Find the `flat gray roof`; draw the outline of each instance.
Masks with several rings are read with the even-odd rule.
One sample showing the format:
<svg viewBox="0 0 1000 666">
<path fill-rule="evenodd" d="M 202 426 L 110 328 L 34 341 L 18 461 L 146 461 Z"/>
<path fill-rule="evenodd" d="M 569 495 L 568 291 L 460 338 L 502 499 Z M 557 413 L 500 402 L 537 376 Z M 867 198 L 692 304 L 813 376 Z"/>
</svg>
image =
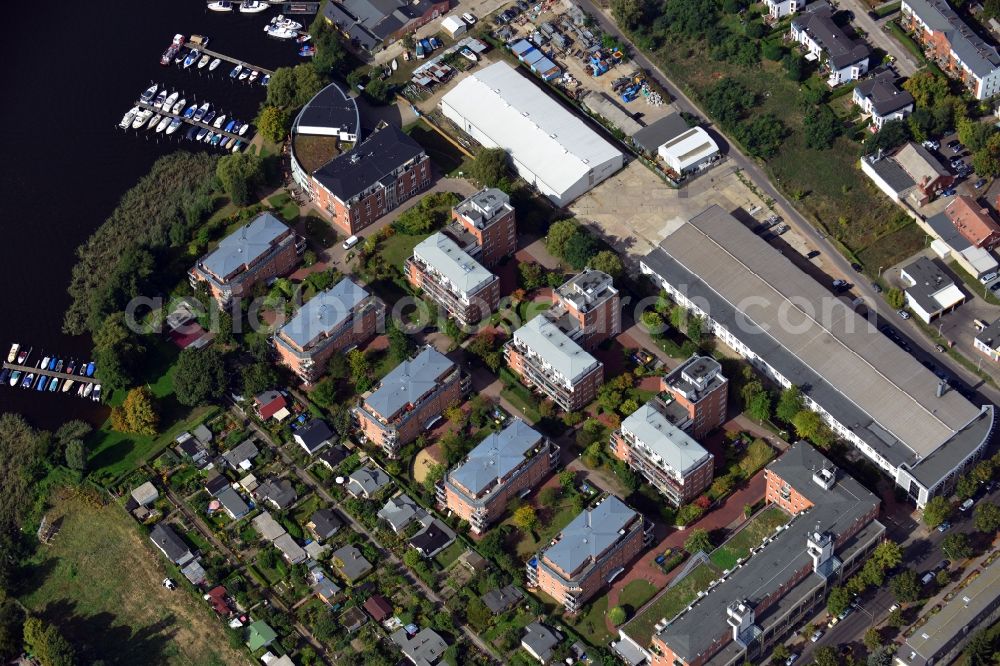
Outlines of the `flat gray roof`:
<svg viewBox="0 0 1000 666">
<path fill-rule="evenodd" d="M 535 317 L 514 333 L 514 340 L 533 352 L 568 382 L 572 383 L 590 371 L 600 363 L 596 359 L 560 330 L 558 326 L 547 318 L 543 313 Z"/>
<path fill-rule="evenodd" d="M 330 334 L 351 316 L 353 309 L 370 296 L 369 292 L 349 278 L 345 277 L 333 287 L 318 294 L 304 304 L 290 321 L 280 329 L 279 334 L 292 342 L 301 349 L 307 348 L 321 336 Z"/>
<path fill-rule="evenodd" d="M 950 46 L 955 52 L 960 60 L 978 76 L 985 77 L 1000 66 L 1000 55 L 996 48 L 977 35 L 944 0 L 907 0 L 907 3 L 917 15 L 935 31 L 945 33 Z"/>
<path fill-rule="evenodd" d="M 427 346 L 413 359 L 404 361 L 398 365 L 384 377 L 378 388 L 364 400 L 366 404 L 379 415 L 387 419 L 391 417 L 408 404 L 413 404 L 437 388 L 439 379 L 454 370 L 455 364 L 434 348 Z"/>
<path fill-rule="evenodd" d="M 712 455 L 685 432 L 670 422 L 653 401 L 649 401 L 622 421 L 621 426 L 622 431 L 634 435 L 638 446 L 644 447 L 653 454 L 654 460 L 658 460 L 665 468 L 675 471 L 682 476 L 690 470 L 703 464 Z"/>
<path fill-rule="evenodd" d="M 543 436 L 519 419 L 515 418 L 508 426 L 498 433 L 492 433 L 470 452 L 465 460 L 452 470 L 449 475 L 450 480 L 460 485 L 476 496 L 518 467 L 525 459 L 529 451 L 543 442 Z"/>
<path fill-rule="evenodd" d="M 200 263 L 203 268 L 223 280 L 244 267 L 252 263 L 271 249 L 275 240 L 288 231 L 288 227 L 269 212 L 264 212 L 250 222 L 222 240 L 214 251 L 205 256 Z"/>
<path fill-rule="evenodd" d="M 780 372 L 894 466 L 904 463 L 912 465 L 942 447 L 957 433 L 979 417 L 980 410 L 953 390 L 937 398 L 937 377 L 887 339 L 870 324 L 716 204 L 688 222 L 668 222 L 669 233 L 662 243 L 642 260 L 644 265 L 683 293 L 738 338 L 757 356 Z"/>
<path fill-rule="evenodd" d="M 568 575 L 573 575 L 586 564 L 595 561 L 621 538 L 620 532 L 640 515 L 614 496 L 609 496 L 591 509 L 586 509 L 576 516 L 561 532 L 556 543 L 542 550 L 540 554 L 546 560 L 560 569 Z"/>
<path fill-rule="evenodd" d="M 463 295 L 474 294 L 498 278 L 456 244 L 453 240 L 444 233 L 437 232 L 414 246 L 414 257 L 442 277 L 447 284 L 456 292 Z"/>
<path fill-rule="evenodd" d="M 688 130 L 690 127 L 683 117 L 676 113 L 672 113 L 654 122 L 635 133 L 631 141 L 646 152 L 655 154 L 659 146 Z"/>
<path fill-rule="evenodd" d="M 814 506 L 796 517 L 765 547 L 751 557 L 687 611 L 675 619 L 659 633 L 659 637 L 680 657 L 689 663 L 709 652 L 721 633 L 731 633 L 726 623 L 726 608 L 732 601 L 745 601 L 753 608 L 790 583 L 803 569 L 812 567 L 812 561 L 806 549 L 809 535 L 816 532 L 839 536 L 853 530 L 857 522 L 879 505 L 879 500 L 852 478 L 839 470 L 808 443 L 800 441 L 792 446 L 778 459 L 769 464 L 767 468 L 812 502 Z M 836 483 L 828 491 L 812 480 L 813 472 L 825 468 L 837 472 Z M 811 571 L 810 577 L 820 575 Z"/>
</svg>

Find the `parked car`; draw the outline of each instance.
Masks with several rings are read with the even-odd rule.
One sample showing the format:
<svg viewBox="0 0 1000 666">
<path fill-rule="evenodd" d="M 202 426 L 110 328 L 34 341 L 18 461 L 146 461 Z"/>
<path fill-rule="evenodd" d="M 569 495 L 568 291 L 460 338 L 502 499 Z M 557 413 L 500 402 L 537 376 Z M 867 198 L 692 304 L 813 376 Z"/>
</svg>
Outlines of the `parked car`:
<svg viewBox="0 0 1000 666">
<path fill-rule="evenodd" d="M 928 149 L 933 150 L 938 150 L 940 147 L 940 142 L 933 140 L 926 140 L 922 142 L 922 146 Z"/>
<path fill-rule="evenodd" d="M 944 346 L 943 346 L 939 344 L 935 345 L 935 350 L 942 353 L 946 351 Z"/>
<path fill-rule="evenodd" d="M 856 262 L 852 262 L 851 264 L 851 268 L 855 271 L 860 273 L 863 269 L 862 265 Z"/>
<path fill-rule="evenodd" d="M 978 190 L 979 189 L 986 185 L 986 179 L 982 178 L 981 178 L 974 183 L 974 188 Z"/>
<path fill-rule="evenodd" d="M 798 653 L 793 652 L 785 659 L 785 666 L 791 666 L 799 657 Z"/>
<path fill-rule="evenodd" d="M 883 288 L 877 283 L 873 282 L 871 286 L 873 290 L 877 293 L 881 294 L 883 292 Z"/>
<path fill-rule="evenodd" d="M 842 288 L 842 287 L 846 286 L 847 282 L 845 280 L 839 279 L 835 279 L 832 283 L 832 287 L 836 289 Z"/>
<path fill-rule="evenodd" d="M 462 19 L 470 25 L 474 25 L 477 21 L 476 17 L 468 12 L 462 14 Z"/>
<path fill-rule="evenodd" d="M 807 259 L 811 259 L 816 257 L 820 255 L 820 251 L 816 250 L 814 250 L 809 252 L 806 256 Z"/>
<path fill-rule="evenodd" d="M 946 197 L 954 196 L 956 194 L 956 190 L 953 188 L 948 188 L 942 192 L 942 195 Z"/>
<path fill-rule="evenodd" d="M 921 585 L 927 585 L 935 579 L 935 575 L 933 571 L 928 571 L 930 572 L 925 573 L 921 579 Z"/>
<path fill-rule="evenodd" d="M 959 511 L 965 512 L 972 508 L 975 504 L 975 499 L 970 498 L 963 501 L 959 507 Z"/>
<path fill-rule="evenodd" d="M 939 532 L 943 533 L 947 531 L 947 530 L 951 528 L 951 524 L 950 521 L 944 521 L 937 528 Z"/>
<path fill-rule="evenodd" d="M 905 310 L 901 309 L 897 311 L 897 313 L 902 319 L 907 320 L 910 318 L 910 314 Z"/>
<path fill-rule="evenodd" d="M 817 629 L 811 634 L 810 639 L 811 642 L 815 643 L 821 638 L 823 634 L 822 630 Z"/>
</svg>

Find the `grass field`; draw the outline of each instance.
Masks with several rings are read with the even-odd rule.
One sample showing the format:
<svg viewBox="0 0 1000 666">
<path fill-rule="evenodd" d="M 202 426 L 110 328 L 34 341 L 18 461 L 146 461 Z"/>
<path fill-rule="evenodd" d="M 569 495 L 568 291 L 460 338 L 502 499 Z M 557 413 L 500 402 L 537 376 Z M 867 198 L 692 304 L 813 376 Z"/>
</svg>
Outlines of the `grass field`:
<svg viewBox="0 0 1000 666">
<path fill-rule="evenodd" d="M 402 274 L 404 261 L 413 254 L 413 248 L 419 243 L 431 235 L 430 233 L 424 234 L 411 235 L 402 233 L 397 233 L 384 241 L 380 246 L 379 251 L 382 256 L 388 265 L 397 268 Z"/>
<path fill-rule="evenodd" d="M 643 646 L 649 645 L 654 626 L 663 618 L 672 619 L 697 597 L 698 592 L 707 588 L 710 581 L 719 577 L 721 572 L 709 563 L 702 563 L 694 568 L 684 579 L 658 597 L 644 612 L 628 624 L 627 634 Z"/>
<path fill-rule="evenodd" d="M 281 217 L 287 222 L 293 222 L 299 217 L 299 206 L 291 197 L 287 192 L 283 192 L 268 199 L 268 203 L 277 210 Z"/>
<path fill-rule="evenodd" d="M 183 588 L 171 592 L 162 587 L 161 582 L 166 575 L 165 560 L 119 506 L 96 507 L 76 497 L 55 493 L 50 517 L 62 520 L 61 529 L 51 544 L 39 547 L 26 576 L 28 593 L 20 599 L 30 609 L 55 622 L 71 642 L 84 649 L 87 664 L 97 659 L 118 664 L 250 664 L 248 656 L 230 649 L 221 623 L 207 605 Z"/>
<path fill-rule="evenodd" d="M 435 556 L 434 558 L 441 567 L 446 569 L 467 549 L 462 541 L 456 539 L 453 543 Z"/>
<path fill-rule="evenodd" d="M 634 612 L 651 599 L 657 593 L 657 588 L 645 580 L 637 579 L 627 584 L 622 590 L 617 605 L 629 607 L 630 612 Z"/>
<path fill-rule="evenodd" d="M 603 595 L 595 600 L 586 607 L 586 612 L 580 616 L 573 626 L 576 631 L 580 632 L 589 643 L 596 646 L 606 645 L 616 636 L 608 631 L 605 620 L 608 602 L 607 595 Z"/>
<path fill-rule="evenodd" d="M 787 513 L 776 506 L 770 506 L 759 513 L 743 528 L 729 540 L 713 552 L 710 556 L 711 561 L 722 570 L 732 569 L 737 564 L 737 560 L 748 556 L 750 549 L 759 545 L 766 536 L 771 535 L 778 526 L 788 523 L 790 517 Z"/>
</svg>

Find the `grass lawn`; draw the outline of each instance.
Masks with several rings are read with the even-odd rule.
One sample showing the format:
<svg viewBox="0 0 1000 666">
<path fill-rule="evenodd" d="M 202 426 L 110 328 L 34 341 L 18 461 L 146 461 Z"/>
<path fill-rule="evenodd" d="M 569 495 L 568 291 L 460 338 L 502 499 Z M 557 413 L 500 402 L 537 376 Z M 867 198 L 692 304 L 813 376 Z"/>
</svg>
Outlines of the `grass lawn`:
<svg viewBox="0 0 1000 666">
<path fill-rule="evenodd" d="M 202 535 L 197 529 L 192 529 L 185 533 L 186 540 L 195 548 L 205 554 L 212 552 L 212 546 Z"/>
<path fill-rule="evenodd" d="M 819 150 L 807 147 L 803 125 L 804 115 L 799 109 L 800 88 L 817 84 L 812 78 L 800 84 L 788 79 L 780 63 L 765 60 L 751 68 L 712 59 L 704 43 L 688 41 L 682 44 L 670 43 L 653 54 L 666 72 L 690 94 L 700 99 L 722 78 L 731 77 L 753 93 L 757 101 L 749 118 L 771 112 L 783 121 L 787 131 L 778 153 L 765 164 L 772 180 L 794 201 L 796 206 L 809 221 L 835 238 L 849 257 L 861 259 L 872 272 L 878 264 L 891 265 L 911 254 L 915 243 L 922 244 L 923 232 L 886 197 L 873 186 L 858 168 L 859 144 L 847 136 L 840 136 L 831 149 Z"/>
<path fill-rule="evenodd" d="M 315 511 L 323 507 L 323 503 L 319 496 L 314 493 L 303 501 L 294 509 L 292 518 L 302 527 L 304 532 L 306 532 L 305 526 Z"/>
<path fill-rule="evenodd" d="M 637 579 L 629 583 L 623 588 L 619 597 L 619 606 L 630 606 L 631 612 L 634 612 L 651 599 L 657 593 L 658 589 L 646 580 Z"/>
<path fill-rule="evenodd" d="M 403 130 L 424 148 L 431 160 L 441 172 L 447 175 L 456 175 L 460 172 L 468 170 L 471 159 L 443 137 L 439 133 L 422 122 L 415 122 Z"/>
<path fill-rule="evenodd" d="M 671 619 L 687 607 L 697 596 L 698 592 L 707 588 L 710 581 L 719 577 L 721 572 L 709 563 L 702 563 L 696 567 L 681 581 L 661 594 L 643 613 L 627 624 L 629 636 L 643 646 L 649 645 L 654 626 L 663 618 Z"/>
<path fill-rule="evenodd" d="M 722 570 L 732 569 L 737 564 L 737 560 L 748 556 L 750 549 L 759 545 L 766 536 L 773 534 L 776 528 L 789 522 L 791 516 L 776 506 L 770 506 L 756 515 L 736 534 L 717 549 L 710 556 L 711 561 Z"/>
<path fill-rule="evenodd" d="M 287 576 L 288 572 L 280 555 L 277 556 L 275 569 L 268 567 L 262 562 L 262 558 L 258 555 L 257 560 L 253 563 L 256 569 L 271 586 L 278 584 Z"/>
<path fill-rule="evenodd" d="M 434 557 L 435 561 L 444 569 L 448 568 L 466 549 L 465 545 L 460 540 L 456 539 L 457 540 Z"/>
<path fill-rule="evenodd" d="M 539 539 L 535 539 L 531 533 L 514 527 L 520 537 L 515 549 L 517 558 L 525 561 L 536 552 L 541 544 L 546 543 L 550 540 L 572 521 L 576 514 L 570 498 L 562 498 L 554 505 L 550 507 L 536 507 L 539 517 L 539 527 L 534 530 Z M 512 517 L 503 521 L 508 524 L 512 524 Z"/>
<path fill-rule="evenodd" d="M 501 396 L 507 400 L 522 413 L 518 414 L 531 424 L 535 423 L 541 419 L 541 417 L 538 407 L 538 401 L 529 389 L 520 384 L 516 384 L 510 387 L 505 387 L 501 392 Z"/>
<path fill-rule="evenodd" d="M 270 205 L 276 209 L 280 215 L 285 221 L 290 223 L 295 221 L 299 215 L 299 209 L 298 205 L 286 191 L 271 197 L 267 200 Z"/>
<path fill-rule="evenodd" d="M 616 636 L 608 631 L 605 621 L 605 616 L 608 610 L 608 599 L 606 594 L 594 600 L 586 608 L 586 612 L 578 617 L 576 623 L 571 625 L 593 646 L 605 646 Z"/>
<path fill-rule="evenodd" d="M 401 233 L 396 233 L 386 240 L 380 245 L 379 252 L 389 266 L 396 267 L 402 274 L 404 261 L 409 258 L 413 253 L 413 248 L 419 243 L 431 235 L 430 233 L 424 234 L 412 235 Z"/>
<path fill-rule="evenodd" d="M 119 505 L 96 507 L 80 499 L 56 492 L 49 516 L 62 522 L 58 536 L 48 545 L 39 547 L 29 563 L 24 580 L 28 592 L 20 598 L 27 608 L 56 623 L 72 644 L 89 646 L 86 663 L 100 658 L 109 663 L 134 664 L 249 664 L 251 660 L 245 654 L 229 649 L 222 624 L 206 604 L 183 588 L 171 592 L 163 588 L 160 581 L 168 574 L 164 559 Z"/>
</svg>

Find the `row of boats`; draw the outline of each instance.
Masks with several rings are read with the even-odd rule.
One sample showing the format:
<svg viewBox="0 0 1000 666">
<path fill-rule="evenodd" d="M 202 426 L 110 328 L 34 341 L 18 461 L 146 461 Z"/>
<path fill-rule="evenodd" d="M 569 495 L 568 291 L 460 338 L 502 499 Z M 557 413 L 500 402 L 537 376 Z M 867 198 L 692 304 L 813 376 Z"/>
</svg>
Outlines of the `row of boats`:
<svg viewBox="0 0 1000 666">
<path fill-rule="evenodd" d="M 159 90 L 159 84 L 153 84 L 140 95 L 140 102 L 125 114 L 119 124 L 121 129 L 146 129 L 169 135 L 174 133 L 186 119 L 193 124 L 188 130 L 186 137 L 191 140 L 204 142 L 237 152 L 244 144 L 243 140 L 231 135 L 245 136 L 250 125 L 234 118 L 227 120 L 228 116 L 224 113 L 219 114 L 208 101 L 200 105 L 192 104 L 185 109 L 187 99 L 178 99 L 181 93 L 175 92 L 168 94 L 166 89 Z M 194 124 L 202 122 L 204 126 Z M 147 108 L 143 104 L 152 106 Z"/>
<path fill-rule="evenodd" d="M 0 386 L 7 384 L 13 387 L 19 386 L 40 391 L 72 393 L 74 389 L 78 396 L 99 401 L 101 394 L 101 385 L 95 382 L 56 377 L 40 372 L 31 372 L 5 367 L 0 370 Z M 94 362 L 77 362 L 73 360 L 64 361 L 55 357 L 44 356 L 35 366 L 39 370 L 74 375 L 84 378 L 92 378 L 96 369 Z M 23 349 L 15 342 L 8 353 L 7 362 L 25 366 L 32 352 L 31 348 Z"/>
<path fill-rule="evenodd" d="M 264 32 L 271 37 L 284 40 L 299 39 L 303 25 L 282 15 L 279 15 L 271 20 L 264 28 Z"/>
<path fill-rule="evenodd" d="M 238 12 L 251 14 L 262 12 L 269 8 L 269 3 L 258 0 L 245 0 L 241 2 L 233 2 L 226 0 L 220 0 L 207 3 L 207 9 L 211 11 L 220 12 L 231 12 L 238 8 Z"/>
<path fill-rule="evenodd" d="M 184 36 L 178 33 L 161 58 L 161 65 L 167 66 L 172 62 L 187 69 L 193 66 L 200 70 L 206 68 L 210 72 L 216 70 L 223 62 L 222 58 L 203 53 L 197 47 L 183 52 Z M 270 79 L 270 73 L 262 76 L 262 72 L 247 66 L 239 62 L 230 72 L 230 78 L 246 81 L 251 84 L 259 81 L 261 85 L 268 86 Z"/>
</svg>

